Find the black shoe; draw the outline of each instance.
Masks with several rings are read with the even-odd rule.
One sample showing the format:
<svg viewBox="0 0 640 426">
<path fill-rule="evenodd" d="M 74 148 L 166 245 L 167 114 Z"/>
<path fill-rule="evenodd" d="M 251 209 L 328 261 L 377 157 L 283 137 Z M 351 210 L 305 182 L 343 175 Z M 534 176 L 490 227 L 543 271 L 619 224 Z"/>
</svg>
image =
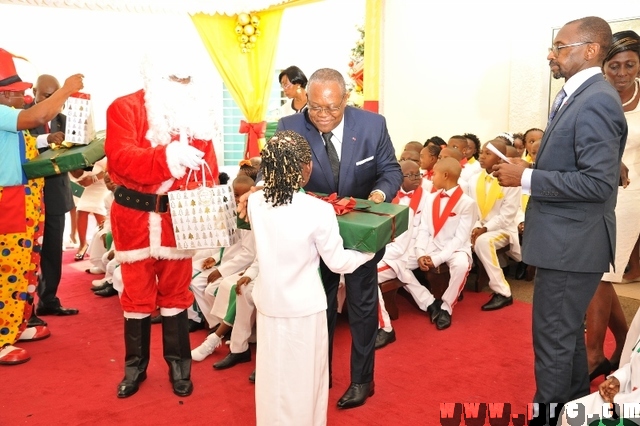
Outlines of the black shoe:
<svg viewBox="0 0 640 426">
<path fill-rule="evenodd" d="M 250 375 L 248 379 L 250 382 L 255 384 L 256 371 L 254 370 Z"/>
<path fill-rule="evenodd" d="M 443 330 L 451 326 L 451 316 L 448 311 L 444 310 L 441 310 L 439 315 L 436 321 L 436 328 L 439 330 Z"/>
<path fill-rule="evenodd" d="M 251 361 L 251 353 L 250 349 L 248 349 L 241 353 L 236 353 L 230 352 L 225 358 L 220 361 L 213 364 L 213 368 L 220 370 L 230 368 L 234 366 L 239 363 L 243 363 Z"/>
<path fill-rule="evenodd" d="M 97 286 L 92 286 L 91 290 L 94 292 L 105 289 L 106 288 L 113 285 L 108 281 L 104 281 L 101 285 Z"/>
<path fill-rule="evenodd" d="M 494 293 L 489 301 L 480 308 L 484 311 L 490 311 L 499 309 L 513 304 L 513 300 L 512 296 L 507 297 L 497 293 Z"/>
<path fill-rule="evenodd" d="M 375 385 L 373 381 L 362 384 L 351 383 L 349 387 L 337 404 L 338 408 L 346 409 L 353 408 L 363 405 L 366 402 L 367 398 L 373 396 L 375 392 Z"/>
<path fill-rule="evenodd" d="M 200 330 L 205 328 L 205 326 L 204 321 L 199 322 L 189 319 L 189 333 L 196 332 L 194 331 Z"/>
<path fill-rule="evenodd" d="M 36 314 L 39 316 L 54 315 L 58 316 L 62 316 L 77 315 L 79 312 L 79 310 L 75 308 L 65 308 L 61 306 L 53 307 L 40 306 L 36 308 Z"/>
<path fill-rule="evenodd" d="M 464 293 L 465 292 L 461 291 L 458 297 L 458 302 L 462 301 L 464 298 Z"/>
<path fill-rule="evenodd" d="M 118 295 L 118 291 L 114 289 L 113 285 L 109 285 L 103 289 L 95 291 L 94 294 L 98 296 L 105 297 L 110 297 Z"/>
<path fill-rule="evenodd" d="M 519 262 L 516 269 L 515 275 L 515 279 L 518 280 L 524 280 L 526 277 L 527 269 L 527 265 L 523 262 Z"/>
<path fill-rule="evenodd" d="M 47 326 L 47 322 L 43 320 L 36 315 L 34 310 L 32 313 L 31 317 L 28 319 L 27 323 L 27 327 L 43 326 Z"/>
<path fill-rule="evenodd" d="M 382 329 L 378 329 L 378 330 L 375 342 L 375 349 L 379 349 L 387 345 L 396 341 L 396 336 L 394 328 L 389 333 Z"/>
<path fill-rule="evenodd" d="M 151 317 L 151 321 L 150 319 L 151 324 L 160 324 L 162 321 L 162 317 L 159 313 L 158 315 L 154 316 Z"/>
<path fill-rule="evenodd" d="M 435 300 L 432 304 L 427 307 L 427 313 L 429 314 L 431 321 L 431 323 L 435 323 L 436 320 L 439 314 L 440 314 L 442 302 L 441 300 Z"/>
</svg>

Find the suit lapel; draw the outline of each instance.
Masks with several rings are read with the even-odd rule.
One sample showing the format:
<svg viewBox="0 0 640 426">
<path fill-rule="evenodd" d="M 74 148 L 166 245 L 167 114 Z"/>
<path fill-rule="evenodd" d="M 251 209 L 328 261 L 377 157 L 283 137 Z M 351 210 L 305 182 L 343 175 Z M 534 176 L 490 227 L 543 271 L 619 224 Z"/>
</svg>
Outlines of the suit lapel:
<svg viewBox="0 0 640 426">
<path fill-rule="evenodd" d="M 571 106 L 577 96 L 578 96 L 588 87 L 598 81 L 603 79 L 602 74 L 596 74 L 588 79 L 568 98 L 566 102 L 554 117 L 554 118 L 548 125 L 542 140 L 537 156 L 536 163 L 538 163 L 541 157 L 543 151 L 547 144 L 549 136 L 561 118 Z"/>
<path fill-rule="evenodd" d="M 341 154 L 340 167 L 340 176 L 354 176 L 354 171 L 352 170 L 355 166 L 354 158 L 355 154 L 356 129 L 354 125 L 354 121 L 352 117 L 351 109 L 348 105 L 345 109 Z M 342 189 L 346 183 L 346 179 L 341 179 L 339 184 Z"/>
</svg>

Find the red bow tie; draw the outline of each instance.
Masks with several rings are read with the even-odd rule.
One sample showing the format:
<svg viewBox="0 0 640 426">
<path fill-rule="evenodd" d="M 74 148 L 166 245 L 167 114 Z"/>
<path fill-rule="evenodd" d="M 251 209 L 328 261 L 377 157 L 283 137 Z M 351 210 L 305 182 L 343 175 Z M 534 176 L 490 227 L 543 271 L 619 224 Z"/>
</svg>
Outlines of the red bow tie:
<svg viewBox="0 0 640 426">
<path fill-rule="evenodd" d="M 444 191 L 443 190 L 440 194 L 440 198 L 446 198 L 450 196 Z"/>
<path fill-rule="evenodd" d="M 397 197 L 400 199 L 406 197 L 411 198 L 413 194 L 414 191 L 412 191 L 408 193 L 402 192 L 403 191 L 398 191 Z"/>
<path fill-rule="evenodd" d="M 426 179 L 431 180 L 434 172 L 432 171 L 434 170 L 427 170 L 423 175 L 423 177 L 428 178 Z"/>
</svg>

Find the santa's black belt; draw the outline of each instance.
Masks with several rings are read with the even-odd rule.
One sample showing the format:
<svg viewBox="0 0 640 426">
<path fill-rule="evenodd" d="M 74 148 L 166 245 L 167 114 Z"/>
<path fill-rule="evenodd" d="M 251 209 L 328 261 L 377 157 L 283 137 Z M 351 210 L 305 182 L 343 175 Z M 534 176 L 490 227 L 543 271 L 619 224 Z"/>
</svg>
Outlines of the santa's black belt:
<svg viewBox="0 0 640 426">
<path fill-rule="evenodd" d="M 164 194 L 148 194 L 129 189 L 119 185 L 114 192 L 114 200 L 117 204 L 134 209 L 147 212 L 166 213 L 169 211 L 168 200 L 168 195 Z"/>
</svg>

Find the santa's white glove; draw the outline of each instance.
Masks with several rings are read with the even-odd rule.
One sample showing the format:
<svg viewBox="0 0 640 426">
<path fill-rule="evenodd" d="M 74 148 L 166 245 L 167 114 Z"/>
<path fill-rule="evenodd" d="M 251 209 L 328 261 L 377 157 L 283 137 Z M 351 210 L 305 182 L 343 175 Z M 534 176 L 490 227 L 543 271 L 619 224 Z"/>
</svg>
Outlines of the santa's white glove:
<svg viewBox="0 0 640 426">
<path fill-rule="evenodd" d="M 177 179 L 182 178 L 186 172 L 186 168 L 198 169 L 206 162 L 203 160 L 204 152 L 190 145 L 179 142 L 173 142 L 167 145 L 166 152 L 167 163 L 172 176 Z"/>
</svg>

